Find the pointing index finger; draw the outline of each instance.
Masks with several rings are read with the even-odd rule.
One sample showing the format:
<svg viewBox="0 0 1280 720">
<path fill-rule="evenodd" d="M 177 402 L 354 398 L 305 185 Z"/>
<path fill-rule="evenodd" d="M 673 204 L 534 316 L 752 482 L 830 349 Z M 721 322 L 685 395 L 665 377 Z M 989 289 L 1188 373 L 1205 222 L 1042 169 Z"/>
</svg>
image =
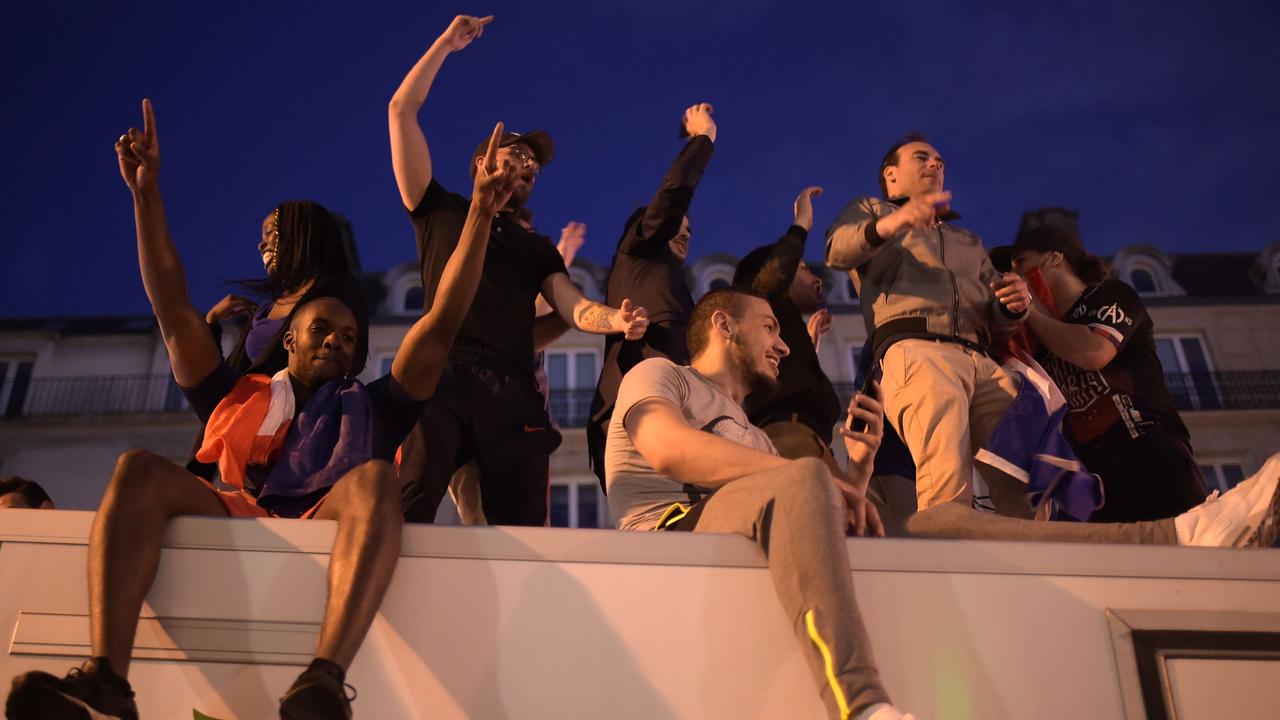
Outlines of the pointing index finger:
<svg viewBox="0 0 1280 720">
<path fill-rule="evenodd" d="M 494 173 L 497 169 L 497 153 L 504 133 L 505 127 L 503 122 L 499 121 L 495 126 L 488 147 L 486 151 L 484 164 L 487 173 Z"/>
<path fill-rule="evenodd" d="M 144 118 L 144 134 L 146 138 L 153 140 L 157 138 L 156 127 L 156 123 L 154 111 L 151 100 L 144 98 L 142 102 L 142 107 Z"/>
</svg>

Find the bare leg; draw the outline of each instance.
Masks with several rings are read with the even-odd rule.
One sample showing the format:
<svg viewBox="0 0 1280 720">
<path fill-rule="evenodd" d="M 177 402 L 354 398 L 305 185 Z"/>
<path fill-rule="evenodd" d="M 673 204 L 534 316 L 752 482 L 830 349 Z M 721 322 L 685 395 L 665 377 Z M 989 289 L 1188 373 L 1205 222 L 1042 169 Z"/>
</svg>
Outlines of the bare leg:
<svg viewBox="0 0 1280 720">
<path fill-rule="evenodd" d="M 375 459 L 358 467 L 337 481 L 315 517 L 338 520 L 338 528 L 329 569 L 329 592 L 316 655 L 347 669 L 364 639 L 392 578 L 399 554 L 403 521 L 400 502 L 400 483 L 391 465 Z"/>
<path fill-rule="evenodd" d="M 479 468 L 475 461 L 471 461 L 459 468 L 453 475 L 450 481 L 449 493 L 457 509 L 460 520 L 463 525 L 476 526 L 488 525 L 487 519 L 484 514 L 481 493 Z"/>
<path fill-rule="evenodd" d="M 89 582 L 92 655 L 108 657 L 114 671 L 123 677 L 127 675 L 141 605 L 155 578 L 167 519 L 180 515 L 226 516 L 225 508 L 210 488 L 183 468 L 164 458 L 146 451 L 130 451 L 120 457 L 94 521 L 89 546 Z"/>
</svg>

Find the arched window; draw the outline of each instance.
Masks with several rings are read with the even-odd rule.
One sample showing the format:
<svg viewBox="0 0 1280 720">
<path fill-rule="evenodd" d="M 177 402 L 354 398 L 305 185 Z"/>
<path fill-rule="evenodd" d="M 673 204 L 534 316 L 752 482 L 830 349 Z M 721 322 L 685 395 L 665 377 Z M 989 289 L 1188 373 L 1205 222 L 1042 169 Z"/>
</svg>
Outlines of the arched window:
<svg viewBox="0 0 1280 720">
<path fill-rule="evenodd" d="M 1135 268 L 1130 273 L 1130 282 L 1136 291 L 1142 294 L 1153 294 L 1157 292 L 1157 288 L 1155 280 L 1151 272 L 1143 268 Z"/>
<path fill-rule="evenodd" d="M 722 277 L 714 277 L 709 284 L 709 290 L 716 290 L 729 287 L 731 283 L 730 281 Z"/>
<path fill-rule="evenodd" d="M 415 285 L 410 287 L 405 291 L 403 309 L 407 312 L 423 310 L 424 304 L 424 290 L 421 286 Z"/>
</svg>

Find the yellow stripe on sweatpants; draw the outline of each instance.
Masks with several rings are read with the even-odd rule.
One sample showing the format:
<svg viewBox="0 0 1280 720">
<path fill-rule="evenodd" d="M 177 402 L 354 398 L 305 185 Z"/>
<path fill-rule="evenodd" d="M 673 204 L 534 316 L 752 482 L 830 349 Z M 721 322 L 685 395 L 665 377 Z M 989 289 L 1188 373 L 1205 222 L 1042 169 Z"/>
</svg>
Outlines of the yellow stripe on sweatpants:
<svg viewBox="0 0 1280 720">
<path fill-rule="evenodd" d="M 813 610 L 809 610 L 805 614 L 806 629 L 810 638 L 819 651 L 823 659 L 825 673 L 840 712 L 841 720 L 847 720 L 850 716 L 851 711 L 848 702 L 835 674 L 833 659 L 828 647 L 819 634 L 815 624 Z"/>
<path fill-rule="evenodd" d="M 679 503 L 675 503 L 669 506 L 659 519 L 654 529 L 661 530 L 677 522 L 689 513 L 691 507 Z"/>
</svg>

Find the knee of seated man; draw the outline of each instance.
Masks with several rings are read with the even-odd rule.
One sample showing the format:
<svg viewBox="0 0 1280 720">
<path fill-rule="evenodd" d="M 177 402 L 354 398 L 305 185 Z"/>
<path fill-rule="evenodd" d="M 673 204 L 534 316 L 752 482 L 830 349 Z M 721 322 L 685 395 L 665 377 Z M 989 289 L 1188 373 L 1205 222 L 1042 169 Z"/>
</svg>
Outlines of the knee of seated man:
<svg viewBox="0 0 1280 720">
<path fill-rule="evenodd" d="M 118 492 L 122 490 L 143 489 L 151 485 L 158 479 L 156 474 L 158 470 L 173 466 L 172 462 L 167 459 L 150 451 L 141 449 L 135 449 L 123 453 L 118 459 L 116 467 L 111 479 L 111 487 Z"/>
<path fill-rule="evenodd" d="M 819 507 L 823 505 L 843 507 L 843 501 L 836 484 L 825 462 L 817 458 L 803 458 L 791 461 L 785 482 L 781 483 L 776 491 L 780 498 L 784 497 L 793 500 L 802 507 Z"/>
<path fill-rule="evenodd" d="M 369 507 L 377 507 L 389 505 L 399 508 L 401 489 L 394 467 L 386 461 L 374 459 L 368 461 L 353 469 L 345 479 L 351 486 L 351 491 L 358 502 Z"/>
</svg>

